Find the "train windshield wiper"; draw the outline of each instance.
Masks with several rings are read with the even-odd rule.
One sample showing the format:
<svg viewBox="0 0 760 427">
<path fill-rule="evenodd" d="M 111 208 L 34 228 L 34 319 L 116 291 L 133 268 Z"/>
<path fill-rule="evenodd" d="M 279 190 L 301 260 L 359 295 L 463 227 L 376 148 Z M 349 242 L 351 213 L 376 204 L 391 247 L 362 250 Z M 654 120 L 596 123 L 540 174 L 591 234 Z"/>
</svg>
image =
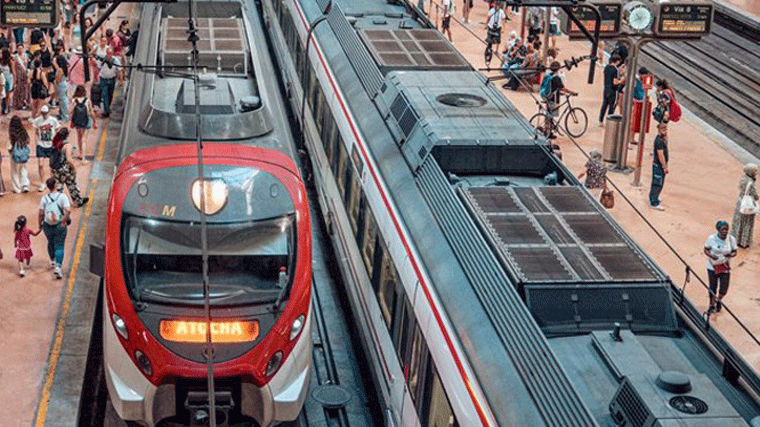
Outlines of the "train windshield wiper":
<svg viewBox="0 0 760 427">
<path fill-rule="evenodd" d="M 289 295 L 290 290 L 292 286 L 292 281 L 290 281 L 285 269 L 285 267 L 282 267 L 279 274 L 278 285 L 281 289 L 279 294 L 273 306 L 273 310 L 278 310 L 286 294 Z"/>
<path fill-rule="evenodd" d="M 139 285 L 139 280 L 137 274 L 137 253 L 141 236 L 142 228 L 141 226 L 138 230 L 135 243 L 133 250 L 133 263 L 132 267 L 133 267 L 132 275 L 135 285 L 135 294 L 138 304 L 141 303 L 141 298 L 140 293 L 141 291 Z"/>
</svg>

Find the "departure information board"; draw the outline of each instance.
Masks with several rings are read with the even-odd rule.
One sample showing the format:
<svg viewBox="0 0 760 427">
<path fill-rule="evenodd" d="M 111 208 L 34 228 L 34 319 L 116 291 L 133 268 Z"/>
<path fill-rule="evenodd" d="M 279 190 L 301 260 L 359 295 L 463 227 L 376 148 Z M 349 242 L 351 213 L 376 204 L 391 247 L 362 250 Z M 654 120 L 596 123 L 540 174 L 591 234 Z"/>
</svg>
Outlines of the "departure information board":
<svg viewBox="0 0 760 427">
<path fill-rule="evenodd" d="M 45 27 L 54 27 L 57 23 L 57 9 L 55 0 L 0 0 L 0 24 L 4 26 L 22 26 Z"/>
<path fill-rule="evenodd" d="M 701 3 L 662 3 L 660 7 L 657 28 L 657 34 L 660 36 L 689 36 L 700 37 L 709 33 L 713 16 L 713 8 L 711 4 Z"/>
<path fill-rule="evenodd" d="M 621 12 L 622 8 L 620 3 L 601 3 L 593 2 L 598 9 L 601 16 L 600 37 L 608 38 L 617 36 L 620 32 L 621 22 Z M 589 32 L 593 34 L 596 22 L 595 15 L 591 9 L 582 7 L 578 7 L 573 9 L 575 16 L 584 26 Z M 566 16 L 565 27 L 565 32 L 572 38 L 583 37 L 582 33 L 576 24 Z"/>
</svg>

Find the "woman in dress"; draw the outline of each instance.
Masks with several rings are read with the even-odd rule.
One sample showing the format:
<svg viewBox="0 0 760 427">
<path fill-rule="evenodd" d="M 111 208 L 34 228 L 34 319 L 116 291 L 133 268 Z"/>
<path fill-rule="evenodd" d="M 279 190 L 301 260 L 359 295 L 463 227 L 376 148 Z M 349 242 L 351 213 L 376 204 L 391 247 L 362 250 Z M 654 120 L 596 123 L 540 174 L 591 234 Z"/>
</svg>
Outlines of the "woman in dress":
<svg viewBox="0 0 760 427">
<path fill-rule="evenodd" d="M 16 45 L 16 52 L 13 57 L 14 61 L 14 89 L 12 93 L 12 107 L 17 110 L 22 109 L 27 109 L 30 102 L 30 88 L 28 80 L 27 59 L 25 48 L 23 44 Z"/>
<path fill-rule="evenodd" d="M 56 70 L 55 78 L 56 88 L 56 92 L 58 96 L 59 116 L 59 120 L 63 122 L 69 120 L 68 84 L 68 62 L 65 56 L 61 54 L 55 57 L 54 65 Z"/>
<path fill-rule="evenodd" d="M 585 165 L 585 170 L 578 175 L 579 180 L 586 176 L 585 186 L 597 199 L 601 194 L 602 189 L 606 187 L 606 177 L 607 169 L 603 162 L 601 151 L 594 149 L 589 153 L 590 158 Z"/>
<path fill-rule="evenodd" d="M 758 166 L 753 163 L 747 163 L 744 167 L 744 173 L 740 180 L 739 186 L 740 190 L 739 196 L 736 204 L 731 227 L 731 233 L 736 239 L 739 247 L 746 248 L 750 246 L 752 242 L 755 214 L 741 214 L 740 209 L 741 201 L 744 195 L 749 195 L 756 201 L 760 198 L 760 194 L 755 186 L 758 172 Z"/>
<path fill-rule="evenodd" d="M 9 151 L 11 154 L 11 185 L 14 193 L 28 192 L 30 189 L 30 183 L 27 170 L 27 163 L 29 159 L 30 143 L 29 135 L 22 121 L 18 115 L 15 115 L 11 118 L 8 130 L 10 146 Z M 23 156 L 14 160 L 13 152 L 26 153 L 26 161 Z"/>
</svg>

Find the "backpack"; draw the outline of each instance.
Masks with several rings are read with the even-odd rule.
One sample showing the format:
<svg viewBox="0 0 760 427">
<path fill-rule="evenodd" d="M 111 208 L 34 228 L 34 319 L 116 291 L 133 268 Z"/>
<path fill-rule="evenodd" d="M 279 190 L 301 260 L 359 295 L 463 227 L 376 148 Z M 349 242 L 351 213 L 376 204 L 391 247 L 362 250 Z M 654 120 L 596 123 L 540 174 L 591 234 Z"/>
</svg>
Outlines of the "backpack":
<svg viewBox="0 0 760 427">
<path fill-rule="evenodd" d="M 30 153 L 30 149 L 28 145 L 25 145 L 23 148 L 18 146 L 17 144 L 14 144 L 11 151 L 11 157 L 13 162 L 17 164 L 24 163 L 28 163 Z"/>
<path fill-rule="evenodd" d="M 60 224 L 63 218 L 63 210 L 58 201 L 61 196 L 60 192 L 57 199 L 53 199 L 51 194 L 45 195 L 46 201 L 44 208 L 44 221 L 49 225 L 55 225 Z"/>
<path fill-rule="evenodd" d="M 547 99 L 551 94 L 551 82 L 555 76 L 554 74 L 546 74 L 543 79 L 539 91 L 539 96 L 543 99 Z"/>
<path fill-rule="evenodd" d="M 682 111 L 680 106 L 675 99 L 676 98 L 671 98 L 670 111 L 670 120 L 674 122 L 678 122 L 679 121 L 682 114 Z"/>
<path fill-rule="evenodd" d="M 87 103 L 86 97 L 81 103 L 75 100 L 75 104 L 72 115 L 72 123 L 78 128 L 87 128 L 89 116 L 86 101 Z"/>
</svg>

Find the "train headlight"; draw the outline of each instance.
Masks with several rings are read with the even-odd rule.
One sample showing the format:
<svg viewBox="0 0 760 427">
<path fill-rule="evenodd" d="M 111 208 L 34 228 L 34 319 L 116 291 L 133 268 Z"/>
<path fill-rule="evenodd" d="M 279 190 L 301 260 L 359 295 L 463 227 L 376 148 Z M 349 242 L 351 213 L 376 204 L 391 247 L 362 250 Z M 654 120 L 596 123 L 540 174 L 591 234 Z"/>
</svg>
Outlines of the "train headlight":
<svg viewBox="0 0 760 427">
<path fill-rule="evenodd" d="M 283 354 L 281 351 L 277 351 L 269 360 L 266 365 L 265 376 L 268 377 L 272 376 L 277 370 L 279 368 L 283 358 Z"/>
<path fill-rule="evenodd" d="M 219 179 L 208 179 L 203 181 L 197 180 L 194 181 L 191 188 L 191 194 L 194 206 L 200 211 L 201 209 L 201 197 L 205 199 L 204 213 L 207 215 L 213 215 L 220 211 L 225 206 L 228 199 L 229 190 L 227 184 L 223 181 Z"/>
<path fill-rule="evenodd" d="M 122 318 L 113 312 L 112 317 L 113 324 L 117 332 L 126 340 L 128 340 L 128 332 L 126 324 Z"/>
<path fill-rule="evenodd" d="M 302 314 L 295 319 L 292 324 L 290 335 L 290 339 L 291 341 L 295 339 L 298 335 L 302 329 L 304 325 L 305 316 Z"/>
<path fill-rule="evenodd" d="M 152 368 L 150 361 L 146 355 L 139 350 L 135 350 L 135 357 L 138 366 L 145 375 L 149 377 L 153 375 Z"/>
</svg>

